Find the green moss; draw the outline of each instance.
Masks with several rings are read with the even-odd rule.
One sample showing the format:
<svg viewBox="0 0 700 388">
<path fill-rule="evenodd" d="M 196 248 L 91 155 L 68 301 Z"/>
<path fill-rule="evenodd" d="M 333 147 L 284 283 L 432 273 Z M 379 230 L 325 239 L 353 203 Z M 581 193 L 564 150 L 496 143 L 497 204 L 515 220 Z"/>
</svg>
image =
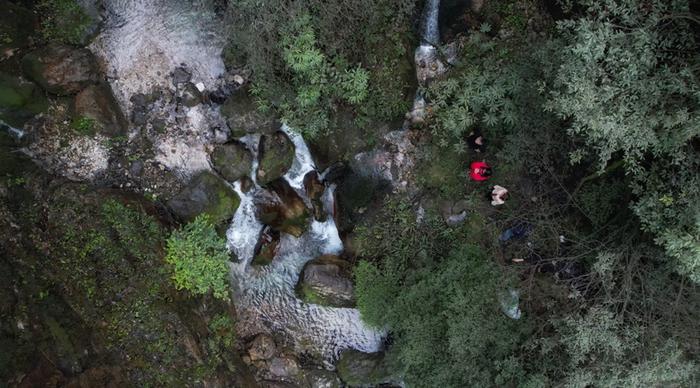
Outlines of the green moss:
<svg viewBox="0 0 700 388">
<path fill-rule="evenodd" d="M 16 127 L 20 127 L 31 117 L 48 109 L 48 101 L 41 91 L 33 83 L 24 82 L 18 78 L 0 73 L 0 119 L 8 124 Z"/>
<path fill-rule="evenodd" d="M 77 45 L 85 42 L 90 27 L 93 22 L 92 20 L 75 0 L 41 0 L 37 6 L 40 11 L 42 16 L 41 29 L 41 33 L 46 40 L 55 41 Z"/>
</svg>

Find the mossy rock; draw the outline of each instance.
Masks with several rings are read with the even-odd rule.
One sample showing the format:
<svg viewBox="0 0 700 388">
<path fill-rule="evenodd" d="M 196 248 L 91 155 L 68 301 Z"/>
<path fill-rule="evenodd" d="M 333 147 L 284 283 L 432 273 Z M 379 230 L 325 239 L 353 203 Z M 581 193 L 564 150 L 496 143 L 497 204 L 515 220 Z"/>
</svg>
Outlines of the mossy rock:
<svg viewBox="0 0 700 388">
<path fill-rule="evenodd" d="M 0 73 L 0 119 L 10 125 L 16 127 L 20 127 L 29 119 L 35 115 L 48 110 L 48 102 L 42 91 L 33 84 L 29 82 L 24 81 L 19 78 Z"/>
<path fill-rule="evenodd" d="M 267 116 L 259 111 L 255 102 L 245 89 L 239 89 L 225 101 L 220 110 L 226 121 L 231 133 L 231 137 L 235 138 L 239 138 L 248 134 L 255 133 L 271 134 L 278 130 L 282 125 L 272 117 Z"/>
<path fill-rule="evenodd" d="M 32 13 L 27 9 L 5 0 L 0 0 L 0 52 L 25 47 L 29 45 L 31 35 L 33 34 L 36 21 Z"/>
<path fill-rule="evenodd" d="M 175 215 L 185 222 L 189 222 L 195 219 L 197 215 L 204 213 L 209 215 L 214 223 L 219 224 L 231 218 L 237 209 L 240 203 L 240 199 L 234 190 L 221 178 L 209 171 L 203 171 L 194 177 L 183 190 L 172 199 L 168 201 L 168 205 Z"/>
<path fill-rule="evenodd" d="M 317 304 L 326 306 L 351 308 L 355 306 L 355 300 L 351 266 L 348 262 L 332 255 L 325 255 L 306 263 L 299 278 L 297 286 L 297 293 L 300 299 L 308 303 Z"/>
<path fill-rule="evenodd" d="M 351 387 L 376 386 L 380 384 L 389 383 L 394 379 L 387 364 L 384 352 L 372 353 L 364 353 L 354 350 L 347 350 L 342 353 L 336 366 L 338 374 L 341 380 Z"/>
<path fill-rule="evenodd" d="M 253 161 L 253 157 L 251 153 L 243 144 L 237 142 L 227 143 L 228 144 L 217 145 L 212 152 L 210 156 L 211 162 L 215 170 L 219 172 L 223 178 L 231 182 L 236 181 L 249 174 L 251 170 Z"/>
<path fill-rule="evenodd" d="M 50 93 L 58 95 L 71 95 L 79 92 L 87 86 L 99 82 L 100 74 L 96 59 L 90 50 L 61 44 L 51 44 L 24 56 L 22 60 L 22 70 L 28 77 Z"/>
<path fill-rule="evenodd" d="M 112 92 L 111 88 L 107 83 L 103 83 L 96 85 L 90 85 L 76 95 L 74 102 L 74 108 L 75 120 L 79 120 L 86 118 L 93 121 L 97 131 L 107 136 L 120 136 L 126 133 L 128 124 L 118 103 Z"/>
<path fill-rule="evenodd" d="M 287 135 L 280 131 L 278 131 L 271 135 L 262 135 L 259 147 L 259 162 L 257 174 L 257 180 L 262 185 L 266 185 L 282 177 L 291 167 L 293 163 L 295 154 L 295 147 Z"/>
</svg>

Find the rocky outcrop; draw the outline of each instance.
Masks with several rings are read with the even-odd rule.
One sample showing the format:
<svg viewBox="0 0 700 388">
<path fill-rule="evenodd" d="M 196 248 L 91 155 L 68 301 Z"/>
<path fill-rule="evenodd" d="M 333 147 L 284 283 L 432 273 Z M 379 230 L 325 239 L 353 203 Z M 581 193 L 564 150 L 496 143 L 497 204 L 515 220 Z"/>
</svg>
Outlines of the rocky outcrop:
<svg viewBox="0 0 700 388">
<path fill-rule="evenodd" d="M 309 225 L 310 219 L 308 210 L 303 200 L 289 185 L 284 179 L 278 179 L 268 185 L 268 190 L 262 190 L 260 194 L 255 197 L 254 202 L 256 206 L 256 214 L 258 219 L 264 224 L 269 226 L 274 230 L 284 233 L 290 234 L 296 237 L 301 236 Z"/>
<path fill-rule="evenodd" d="M 328 371 L 319 369 L 313 370 L 305 370 L 304 372 L 307 384 L 311 387 L 316 388 L 340 388 L 342 384 L 336 373 Z"/>
<path fill-rule="evenodd" d="M 325 185 L 320 180 L 317 171 L 311 171 L 304 176 L 304 187 L 307 195 L 312 205 L 313 215 L 315 220 L 321 222 L 325 221 L 327 217 L 322 200 L 322 197 L 325 190 Z"/>
<path fill-rule="evenodd" d="M 231 137 L 238 138 L 253 133 L 257 133 L 272 134 L 280 128 L 281 124 L 277 121 L 259 112 L 254 101 L 245 90 L 240 89 L 227 99 L 221 108 L 221 113 L 226 119 L 227 124 L 231 132 Z"/>
<path fill-rule="evenodd" d="M 24 81 L 19 78 L 0 73 L 0 119 L 11 126 L 20 127 L 29 119 L 35 115 L 48 109 L 48 102 L 42 91 L 32 83 Z"/>
<path fill-rule="evenodd" d="M 417 149 L 414 143 L 419 135 L 417 131 L 392 131 L 383 138 L 382 146 L 372 151 L 356 154 L 350 164 L 351 168 L 359 175 L 377 181 L 384 181 L 390 184 L 394 191 L 413 191 L 415 187 L 413 174 Z"/>
<path fill-rule="evenodd" d="M 338 374 L 341 380 L 349 386 L 353 387 L 368 386 L 374 386 L 385 383 L 389 383 L 393 380 L 383 352 L 373 353 L 364 353 L 354 350 L 347 350 L 342 353 L 336 366 Z"/>
<path fill-rule="evenodd" d="M 236 181 L 249 174 L 251 170 L 253 161 L 253 157 L 251 153 L 243 144 L 236 142 L 229 143 L 216 146 L 210 155 L 210 159 L 214 169 L 220 173 L 223 178 L 231 182 Z"/>
<path fill-rule="evenodd" d="M 450 200 L 445 200 L 440 202 L 439 207 L 440 212 L 444 220 L 448 226 L 456 226 L 462 223 L 466 220 L 468 214 L 469 206 L 468 202 L 465 200 L 452 201 Z"/>
<path fill-rule="evenodd" d="M 115 98 L 109 85 L 105 83 L 95 85 L 90 85 L 76 95 L 74 102 L 75 117 L 80 118 L 88 118 L 94 120 L 97 131 L 107 136 L 114 136 L 125 135 L 127 128 L 127 122 Z"/>
<path fill-rule="evenodd" d="M 25 74 L 48 92 L 58 95 L 69 95 L 77 93 L 87 86 L 98 82 L 100 78 L 97 62 L 93 54 L 87 49 L 58 44 L 52 44 L 28 54 L 22 59 L 22 67 Z"/>
<path fill-rule="evenodd" d="M 354 307 L 355 303 L 354 290 L 353 284 L 351 279 L 352 275 L 352 270 L 350 264 L 336 256 L 330 255 L 325 255 L 308 262 L 305 266 L 299 278 L 297 289 L 300 298 L 308 303 L 337 307 Z"/>
<path fill-rule="evenodd" d="M 293 144 L 285 133 L 278 131 L 271 135 L 263 135 L 260 140 L 259 149 L 259 164 L 257 174 L 257 180 L 262 185 L 266 185 L 275 180 L 282 177 L 291 167 L 294 159 L 295 149 Z"/>
<path fill-rule="evenodd" d="M 175 215 L 186 222 L 192 221 L 198 215 L 203 213 L 208 214 L 213 222 L 217 224 L 231 218 L 240 204 L 240 199 L 234 190 L 223 180 L 214 174 L 208 171 L 203 171 L 194 177 L 183 190 L 172 199 L 168 201 L 168 205 Z"/>
</svg>

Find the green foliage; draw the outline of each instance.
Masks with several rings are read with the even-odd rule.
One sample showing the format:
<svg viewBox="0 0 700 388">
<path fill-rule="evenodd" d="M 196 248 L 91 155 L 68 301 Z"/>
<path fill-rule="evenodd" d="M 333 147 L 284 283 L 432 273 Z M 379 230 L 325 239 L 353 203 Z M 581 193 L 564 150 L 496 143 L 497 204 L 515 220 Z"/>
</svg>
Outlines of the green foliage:
<svg viewBox="0 0 700 388">
<path fill-rule="evenodd" d="M 351 108 L 358 124 L 365 125 L 376 120 L 391 120 L 405 113 L 411 104 L 409 98 L 413 74 L 408 54 L 409 20 L 415 4 L 407 0 L 395 1 L 344 0 L 330 3 L 318 0 L 290 1 L 257 1 L 239 0 L 229 3 L 229 16 L 232 25 L 231 44 L 224 56 L 236 67 L 244 64 L 252 69 L 254 74 L 252 91 L 263 111 L 273 111 L 311 139 L 333 130 L 334 116 L 340 108 Z"/>
<path fill-rule="evenodd" d="M 558 28 L 565 42 L 551 96 L 547 109 L 570 123 L 568 133 L 581 139 L 587 144 L 572 155 L 572 160 L 577 161 L 588 152 L 597 159 L 599 170 L 603 170 L 608 161 L 621 158 L 631 179 L 631 189 L 640 199 L 632 205 L 643 224 L 644 229 L 655 234 L 658 242 L 667 247 L 667 253 L 677 261 L 679 272 L 687 275 L 696 282 L 700 281 L 700 195 L 698 171 L 700 162 L 692 143 L 700 133 L 700 85 L 693 70 L 696 64 L 694 35 L 687 1 L 652 1 L 640 8 L 637 2 L 620 0 L 586 1 L 579 2 L 587 9 L 585 17 L 560 22 Z"/>
<path fill-rule="evenodd" d="M 167 254 L 164 260 L 173 266 L 173 280 L 178 289 L 185 289 L 196 295 L 212 292 L 215 297 L 224 300 L 229 300 L 228 265 L 229 255 L 224 239 L 218 236 L 214 226 L 207 215 L 203 214 L 180 229 L 173 232 L 167 242 Z"/>
<path fill-rule="evenodd" d="M 81 116 L 73 121 L 71 124 L 71 127 L 76 130 L 79 134 L 91 136 L 96 134 L 97 124 L 95 120 L 89 117 Z"/>
<path fill-rule="evenodd" d="M 41 0 L 37 6 L 43 17 L 41 27 L 41 32 L 44 38 L 51 41 L 57 41 L 72 44 L 81 44 L 85 38 L 92 20 L 75 0 Z"/>
<path fill-rule="evenodd" d="M 363 320 L 377 327 L 390 327 L 397 340 L 392 351 L 400 363 L 406 382 L 412 386 L 469 386 L 502 385 L 516 380 L 523 374 L 520 362 L 511 355 L 518 342 L 522 325 L 509 319 L 499 311 L 498 294 L 507 287 L 507 282 L 480 248 L 472 245 L 460 245 L 459 230 L 447 229 L 435 215 L 427 215 L 422 223 L 417 223 L 415 214 L 409 205 L 401 202 L 389 202 L 384 212 L 368 225 L 358 229 L 359 252 L 366 260 L 360 262 L 355 272 L 357 284 L 356 291 L 358 304 Z"/>
</svg>

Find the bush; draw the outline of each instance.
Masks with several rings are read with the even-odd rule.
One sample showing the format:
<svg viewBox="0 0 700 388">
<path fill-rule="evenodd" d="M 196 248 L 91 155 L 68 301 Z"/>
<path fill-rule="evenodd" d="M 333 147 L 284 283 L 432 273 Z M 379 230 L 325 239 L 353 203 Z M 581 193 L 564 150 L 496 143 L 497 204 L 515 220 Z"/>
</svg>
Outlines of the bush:
<svg viewBox="0 0 700 388">
<path fill-rule="evenodd" d="M 218 236 L 214 226 L 207 215 L 200 215 L 193 221 L 189 223 L 182 228 L 173 232 L 167 242 L 167 254 L 165 260 L 173 266 L 173 279 L 177 289 L 185 289 L 197 295 L 212 293 L 217 299 L 229 300 L 228 265 L 229 256 L 225 240 Z"/>
</svg>

